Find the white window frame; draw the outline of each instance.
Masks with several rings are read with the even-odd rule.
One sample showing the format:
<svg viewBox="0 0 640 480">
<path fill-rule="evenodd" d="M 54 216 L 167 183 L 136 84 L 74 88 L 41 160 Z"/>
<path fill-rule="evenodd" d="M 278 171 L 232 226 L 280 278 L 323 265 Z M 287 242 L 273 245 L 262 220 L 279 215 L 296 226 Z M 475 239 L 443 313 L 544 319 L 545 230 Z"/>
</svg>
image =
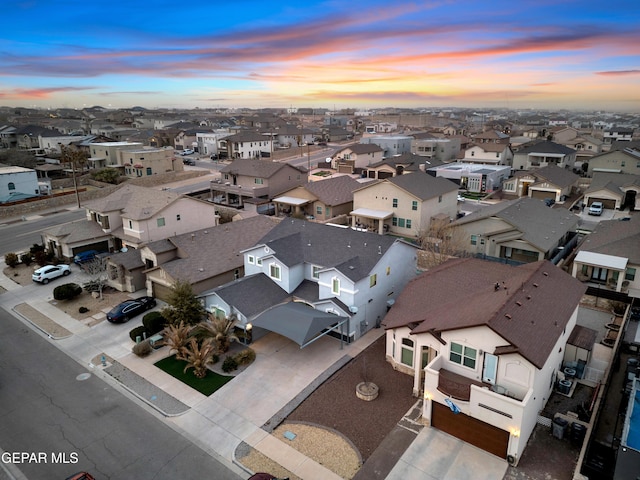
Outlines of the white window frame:
<svg viewBox="0 0 640 480">
<path fill-rule="evenodd" d="M 270 263 L 269 266 L 269 277 L 277 280 L 281 280 L 281 266 L 275 263 Z"/>
<path fill-rule="evenodd" d="M 249 264 L 255 264 L 255 257 L 252 255 L 248 255 L 248 256 L 247 260 Z"/>
<path fill-rule="evenodd" d="M 449 361 L 458 365 L 474 370 L 476 369 L 478 358 L 478 349 L 456 342 L 450 342 L 449 355 Z M 461 352 L 453 352 L 453 346 L 455 345 L 461 347 Z M 452 357 L 452 355 L 460 356 L 460 361 L 454 360 Z M 473 363 L 473 367 L 467 364 L 466 360 Z M 474 352 L 472 357 L 470 350 Z"/>
<path fill-rule="evenodd" d="M 340 293 L 340 279 L 336 277 L 333 277 L 331 283 L 331 290 L 334 295 L 339 295 Z M 337 285 L 337 289 L 336 287 Z"/>
</svg>

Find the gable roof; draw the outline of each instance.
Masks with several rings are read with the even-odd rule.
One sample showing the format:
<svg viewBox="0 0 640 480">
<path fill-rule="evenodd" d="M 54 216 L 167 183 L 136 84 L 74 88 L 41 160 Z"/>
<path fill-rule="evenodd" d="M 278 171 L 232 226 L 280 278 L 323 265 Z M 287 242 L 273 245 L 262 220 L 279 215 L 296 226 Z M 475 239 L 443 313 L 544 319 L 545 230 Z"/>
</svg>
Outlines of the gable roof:
<svg viewBox="0 0 640 480">
<path fill-rule="evenodd" d="M 540 153 L 569 155 L 577 152 L 576 150 L 561 144 L 545 140 L 531 145 L 527 145 L 520 149 L 517 153 L 519 154 Z"/>
<path fill-rule="evenodd" d="M 599 222 L 593 230 L 579 247 L 578 251 L 586 251 L 627 258 L 631 264 L 640 265 L 640 216 L 634 215 L 627 221 L 612 220 Z"/>
<path fill-rule="evenodd" d="M 150 218 L 170 204 L 184 196 L 169 191 L 153 189 L 130 184 L 126 184 L 105 197 L 91 201 L 85 203 L 85 207 L 91 210 L 99 212 L 105 212 L 120 211 L 122 215 L 133 220 L 140 220 Z"/>
<path fill-rule="evenodd" d="M 262 238 L 255 246 L 268 246 L 274 253 L 275 257 L 289 267 L 303 263 L 308 263 L 327 268 L 336 268 L 347 277 L 355 282 L 367 276 L 380 259 L 393 244 L 402 241 L 390 236 L 384 236 L 373 233 L 356 231 L 350 228 L 342 228 L 306 221 L 289 218 L 280 223 Z"/>
<path fill-rule="evenodd" d="M 345 147 L 337 151 L 335 155 L 345 151 L 350 151 L 356 154 L 360 155 L 370 153 L 382 152 L 384 151 L 381 147 L 376 144 L 372 143 L 368 143 L 364 144 L 360 143 L 356 143 Z"/>
<path fill-rule="evenodd" d="M 240 311 L 248 320 L 273 306 L 283 302 L 291 296 L 263 273 L 246 276 L 215 289 L 214 292 L 228 304 Z"/>
<path fill-rule="evenodd" d="M 542 179 L 559 187 L 565 187 L 573 185 L 580 177 L 574 173 L 567 169 L 559 167 L 553 163 L 531 172 L 532 175 L 540 179 Z"/>
<path fill-rule="evenodd" d="M 236 159 L 230 164 L 219 170 L 223 173 L 228 173 L 236 175 L 248 176 L 252 176 L 260 178 L 269 178 L 271 177 L 284 168 L 292 168 L 301 172 L 306 171 L 302 169 L 285 163 L 275 162 L 269 160 L 253 159 Z"/>
<path fill-rule="evenodd" d="M 421 200 L 431 199 L 450 192 L 458 190 L 458 185 L 451 181 L 443 177 L 437 177 L 421 172 L 409 173 L 411 174 L 399 175 L 385 179 L 382 181 L 390 183 L 402 189 Z"/>
<path fill-rule="evenodd" d="M 604 189 L 609 190 L 618 194 L 622 194 L 622 189 L 633 186 L 640 187 L 640 176 L 631 174 L 603 172 L 594 172 L 592 179 L 591 184 L 585 193 L 589 193 Z"/>
<path fill-rule="evenodd" d="M 96 222 L 84 219 L 77 221 L 54 226 L 44 231 L 43 233 L 60 238 L 64 238 L 64 243 L 69 244 L 95 239 L 111 237 L 109 234 L 105 234 L 101 227 Z"/>
<path fill-rule="evenodd" d="M 566 209 L 560 208 L 556 209 L 547 207 L 542 200 L 526 197 L 521 198 L 492 205 L 470 214 L 454 222 L 454 225 L 464 225 L 490 217 L 498 217 L 511 225 L 522 233 L 522 238 L 545 253 L 557 245 L 558 241 L 569 231 L 575 229 L 579 221 L 579 217 Z"/>
<path fill-rule="evenodd" d="M 339 205 L 353 201 L 353 192 L 361 187 L 362 183 L 347 175 L 336 177 L 314 182 L 310 182 L 303 187 L 317 197 L 317 199 L 326 205 L 333 206 Z"/>
<path fill-rule="evenodd" d="M 259 215 L 245 219 L 228 223 L 205 229 L 172 237 L 168 239 L 150 243 L 148 247 L 154 251 L 164 249 L 167 241 L 178 249 L 180 257 L 159 265 L 173 278 L 196 283 L 243 266 L 243 257 L 239 252 L 253 245 L 270 230 L 276 226 L 279 220 L 268 216 Z"/>
<path fill-rule="evenodd" d="M 506 340 L 507 345 L 496 345 L 497 353 L 503 350 L 516 351 L 538 368 L 542 368 L 578 305 L 586 289 L 585 285 L 547 261 L 534 262 L 516 267 L 474 258 L 450 260 L 412 279 L 398 297 L 383 322 L 386 329 L 409 326 L 414 334 L 431 332 L 436 333 L 485 325 Z"/>
</svg>

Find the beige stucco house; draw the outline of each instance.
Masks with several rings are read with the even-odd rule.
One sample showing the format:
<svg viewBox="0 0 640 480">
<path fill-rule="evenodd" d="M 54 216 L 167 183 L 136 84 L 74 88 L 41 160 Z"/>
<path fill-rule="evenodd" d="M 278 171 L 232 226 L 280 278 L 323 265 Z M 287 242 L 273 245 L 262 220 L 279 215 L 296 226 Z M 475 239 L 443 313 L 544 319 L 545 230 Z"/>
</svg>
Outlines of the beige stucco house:
<svg viewBox="0 0 640 480">
<path fill-rule="evenodd" d="M 178 172 L 184 170 L 183 163 L 175 154 L 174 148 L 168 147 L 163 147 L 161 148 L 154 148 L 132 149 L 124 150 L 119 152 L 120 159 L 124 168 L 124 175 L 131 178 L 154 175 L 169 172 Z"/>
<path fill-rule="evenodd" d="M 352 226 L 356 228 L 362 228 L 382 234 L 388 232 L 404 236 L 415 236 L 428 228 L 433 217 L 447 217 L 453 220 L 457 214 L 457 198 L 458 186 L 449 180 L 439 177 L 434 177 L 422 172 L 416 172 L 384 179 L 374 184 L 365 186 L 354 192 L 354 210 L 350 212 L 352 219 Z"/>
<path fill-rule="evenodd" d="M 521 197 L 527 196 L 544 200 L 550 198 L 557 202 L 563 201 L 567 197 L 571 195 L 576 187 L 580 177 L 569 170 L 558 167 L 554 165 L 549 165 L 539 169 L 527 171 L 518 171 L 514 172 L 514 176 L 503 182 L 503 191 L 505 194 L 514 195 Z"/>
<path fill-rule="evenodd" d="M 594 156 L 589 160 L 588 169 L 588 173 L 593 174 L 597 172 L 610 173 L 619 173 L 635 175 L 640 175 L 640 148 L 629 148 L 618 150 L 613 150 L 609 152 Z"/>
<path fill-rule="evenodd" d="M 538 416 L 554 389 L 559 371 L 565 361 L 566 346 L 577 324 L 579 302 L 586 288 L 583 284 L 549 262 L 543 261 L 513 267 L 500 263 L 467 258 L 450 260 L 413 279 L 404 289 L 383 321 L 386 332 L 386 356 L 393 367 L 414 377 L 413 394 L 424 399 L 422 417 L 428 424 L 509 461 L 517 464 L 536 425 Z"/>
</svg>

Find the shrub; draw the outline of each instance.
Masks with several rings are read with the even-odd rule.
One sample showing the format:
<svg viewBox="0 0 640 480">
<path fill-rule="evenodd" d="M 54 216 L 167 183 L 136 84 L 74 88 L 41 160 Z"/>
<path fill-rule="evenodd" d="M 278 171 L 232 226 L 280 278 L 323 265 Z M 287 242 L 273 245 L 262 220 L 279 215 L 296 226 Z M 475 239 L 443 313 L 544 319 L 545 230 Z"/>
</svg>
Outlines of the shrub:
<svg viewBox="0 0 640 480">
<path fill-rule="evenodd" d="M 47 264 L 47 254 L 45 251 L 39 250 L 34 252 L 34 259 L 36 263 L 40 266 L 43 266 Z"/>
<path fill-rule="evenodd" d="M 88 312 L 90 310 L 86 307 L 82 306 L 80 307 L 79 308 L 79 313 L 83 314 Z"/>
<path fill-rule="evenodd" d="M 73 283 L 69 283 L 58 286 L 54 289 L 53 294 L 55 300 L 68 300 L 73 298 L 77 296 L 82 292 L 82 288 L 77 284 Z"/>
<path fill-rule="evenodd" d="M 223 372 L 227 373 L 237 369 L 238 367 L 238 363 L 234 357 L 230 356 L 227 356 L 223 362 L 222 367 Z"/>
<path fill-rule="evenodd" d="M 45 248 L 44 246 L 40 244 L 34 243 L 32 247 L 30 247 L 30 253 L 34 255 L 38 252 L 44 252 Z"/>
<path fill-rule="evenodd" d="M 31 253 L 29 252 L 25 252 L 20 256 L 20 260 L 24 265 L 29 266 L 32 262 L 33 264 L 33 257 Z"/>
<path fill-rule="evenodd" d="M 150 312 L 144 315 L 142 322 L 147 331 L 152 335 L 156 334 L 160 332 L 164 329 L 166 324 L 166 320 L 160 312 L 154 311 L 155 312 Z"/>
<path fill-rule="evenodd" d="M 144 357 L 151 353 L 153 349 L 152 348 L 149 341 L 148 340 L 144 340 L 139 343 L 135 344 L 132 349 L 132 352 L 136 355 L 140 357 Z"/>
<path fill-rule="evenodd" d="M 136 338 L 139 337 L 144 340 L 146 334 L 146 337 L 150 337 L 146 329 L 147 328 L 143 326 L 139 326 L 132 329 L 129 333 L 129 335 L 132 341 L 136 342 Z"/>
<path fill-rule="evenodd" d="M 252 363 L 256 358 L 256 354 L 254 350 L 250 348 L 247 348 L 234 355 L 234 359 L 235 359 L 238 365 L 248 365 Z"/>
<path fill-rule="evenodd" d="M 4 258 L 5 260 L 6 265 L 7 265 L 12 268 L 14 268 L 18 265 L 19 261 L 18 255 L 14 253 L 6 253 Z"/>
</svg>

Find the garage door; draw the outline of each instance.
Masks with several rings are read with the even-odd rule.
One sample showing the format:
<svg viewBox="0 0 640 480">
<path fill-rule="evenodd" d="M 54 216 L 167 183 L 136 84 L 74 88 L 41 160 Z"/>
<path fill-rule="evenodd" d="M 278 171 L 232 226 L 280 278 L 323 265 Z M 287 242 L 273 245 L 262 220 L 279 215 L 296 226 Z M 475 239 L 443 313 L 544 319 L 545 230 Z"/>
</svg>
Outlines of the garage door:
<svg viewBox="0 0 640 480">
<path fill-rule="evenodd" d="M 556 192 L 554 191 L 547 191 L 530 189 L 531 193 L 531 197 L 534 198 L 543 200 L 547 198 L 551 198 L 555 200 L 556 196 Z"/>
<path fill-rule="evenodd" d="M 166 302 L 167 301 L 172 292 L 172 288 L 153 282 L 153 296 L 156 298 Z"/>
<path fill-rule="evenodd" d="M 479 448 L 495 455 L 501 458 L 506 458 L 509 438 L 509 432 L 498 428 L 461 413 L 454 414 L 449 407 L 436 402 L 432 402 L 432 426 Z"/>
<path fill-rule="evenodd" d="M 602 199 L 594 197 L 590 197 L 588 202 L 588 206 L 589 206 L 594 202 L 602 202 L 605 209 L 615 209 L 616 201 L 611 199 Z"/>
</svg>

